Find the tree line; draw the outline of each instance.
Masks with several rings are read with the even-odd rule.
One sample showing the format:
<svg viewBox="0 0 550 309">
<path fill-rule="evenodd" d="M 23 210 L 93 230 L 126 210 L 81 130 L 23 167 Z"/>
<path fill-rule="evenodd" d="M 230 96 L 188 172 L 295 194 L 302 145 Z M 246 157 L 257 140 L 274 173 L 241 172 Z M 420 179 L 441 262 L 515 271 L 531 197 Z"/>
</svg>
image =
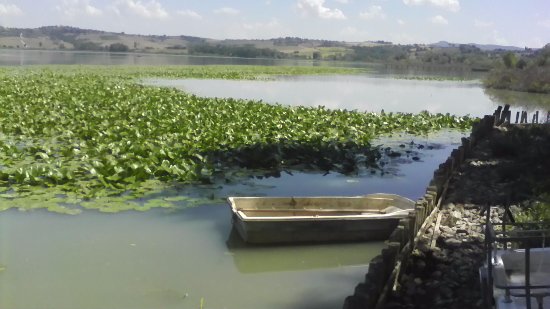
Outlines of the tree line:
<svg viewBox="0 0 550 309">
<path fill-rule="evenodd" d="M 489 88 L 504 89 L 550 94 L 550 44 L 547 44 L 544 48 L 520 55 L 512 52 L 508 52 L 503 55 L 500 64 L 494 69 L 490 73 L 484 81 L 485 86 Z"/>
</svg>

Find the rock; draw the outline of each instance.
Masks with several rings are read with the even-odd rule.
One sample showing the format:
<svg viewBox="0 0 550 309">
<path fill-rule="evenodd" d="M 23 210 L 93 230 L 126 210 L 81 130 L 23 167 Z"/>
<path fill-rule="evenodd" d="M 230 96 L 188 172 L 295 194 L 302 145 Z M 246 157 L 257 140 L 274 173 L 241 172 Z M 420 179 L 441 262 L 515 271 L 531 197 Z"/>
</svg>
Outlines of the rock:
<svg viewBox="0 0 550 309">
<path fill-rule="evenodd" d="M 416 292 L 416 285 L 414 281 L 412 280 L 410 281 L 408 281 L 405 285 L 406 294 L 410 296 L 413 296 Z"/>
<path fill-rule="evenodd" d="M 441 277 L 442 276 L 442 272 L 438 270 L 434 271 L 431 275 L 431 277 L 437 279 Z"/>
<path fill-rule="evenodd" d="M 441 287 L 440 291 L 443 297 L 448 299 L 452 299 L 453 297 L 453 292 L 451 288 L 444 286 L 442 287 Z"/>
<path fill-rule="evenodd" d="M 462 219 L 463 216 L 461 212 L 456 210 L 454 211 L 452 211 L 451 214 L 455 219 Z"/>
<path fill-rule="evenodd" d="M 460 247 L 462 245 L 462 241 L 454 238 L 447 238 L 449 239 L 445 239 L 444 242 L 447 246 L 452 247 Z"/>
<path fill-rule="evenodd" d="M 417 250 L 420 251 L 421 254 L 417 254 L 420 256 L 420 255 L 423 256 L 429 252 L 431 251 L 430 247 L 426 241 L 425 241 L 422 240 L 417 243 Z M 414 255 L 414 250 L 413 253 Z"/>
<path fill-rule="evenodd" d="M 411 254 L 413 257 L 418 257 L 422 258 L 426 255 L 418 248 L 414 250 L 413 251 Z"/>
<path fill-rule="evenodd" d="M 467 234 L 467 235 L 469 234 L 468 230 L 467 230 L 464 228 L 459 228 L 461 229 L 457 229 L 456 233 L 459 234 Z"/>
<path fill-rule="evenodd" d="M 386 302 L 385 309 L 397 309 L 406 308 L 403 305 L 398 302 L 394 301 L 391 301 L 387 303 Z"/>
<path fill-rule="evenodd" d="M 416 269 L 420 271 L 424 270 L 426 266 L 426 262 L 422 260 L 418 260 L 415 264 L 416 265 Z"/>
</svg>

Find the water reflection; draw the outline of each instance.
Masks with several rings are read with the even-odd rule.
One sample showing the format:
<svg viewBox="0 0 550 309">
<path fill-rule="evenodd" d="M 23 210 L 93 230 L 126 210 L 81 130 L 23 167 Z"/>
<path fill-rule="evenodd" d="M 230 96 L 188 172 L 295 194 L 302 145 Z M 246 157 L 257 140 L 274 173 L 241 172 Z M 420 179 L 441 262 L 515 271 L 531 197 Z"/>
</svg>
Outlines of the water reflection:
<svg viewBox="0 0 550 309">
<path fill-rule="evenodd" d="M 326 297 L 308 299 L 309 303 L 320 309 L 340 308 L 344 299 L 363 278 L 369 260 L 379 253 L 381 243 L 270 248 L 251 250 L 247 247 L 228 249 L 225 242 L 231 228 L 229 208 L 222 204 L 212 204 L 174 213 L 158 210 L 145 213 L 129 212 L 112 215 L 89 212 L 76 216 L 62 216 L 41 211 L 26 213 L 8 211 L 0 214 L 0 261 L 7 267 L 0 275 L 0 308 L 18 309 L 41 308 L 71 309 L 124 308 L 144 309 L 151 308 L 197 309 L 203 298 L 207 308 L 221 308 L 234 309 L 247 308 L 288 309 L 299 308 L 305 294 L 320 294 Z"/>
<path fill-rule="evenodd" d="M 84 51 L 58 51 L 50 50 L 0 49 L 0 65 L 22 66 L 27 65 L 68 64 L 105 65 L 263 65 L 270 66 L 275 65 L 298 66 L 337 65 L 345 65 L 336 63 L 286 59 L 267 59 L 201 56 L 195 56 L 172 54 L 125 53 L 96 52 Z M 358 64 L 347 64 L 347 66 L 355 66 Z"/>
<path fill-rule="evenodd" d="M 261 100 L 268 103 L 277 103 L 295 106 L 324 106 L 331 109 L 342 109 L 375 112 L 383 110 L 387 112 L 394 112 L 417 113 L 424 110 L 434 113 L 449 113 L 457 115 L 464 115 L 481 116 L 491 113 L 498 105 L 485 95 L 479 82 L 406 80 L 363 75 L 361 76 L 310 76 L 282 77 L 276 80 L 266 81 L 201 80 L 197 79 L 175 80 L 146 80 L 145 84 L 173 87 L 204 97 L 227 97 L 251 100 Z"/>
<path fill-rule="evenodd" d="M 318 269 L 336 268 L 346 266 L 365 266 L 369 261 L 364 257 L 371 256 L 375 252 L 379 252 L 384 246 L 384 242 L 354 243 L 345 244 L 344 250 L 339 250 L 340 245 L 328 244 L 281 246 L 274 247 L 266 246 L 252 246 L 247 244 L 241 239 L 236 230 L 232 229 L 226 243 L 234 262 L 236 268 L 242 273 L 276 272 L 285 271 L 298 271 Z"/>
<path fill-rule="evenodd" d="M 543 116 L 547 116 L 546 115 L 545 111 L 550 111 L 550 95 L 548 94 L 531 93 L 496 89 L 485 89 L 484 91 L 487 96 L 494 102 L 500 105 L 504 105 L 507 104 L 511 105 L 512 109 L 518 109 L 525 110 L 529 112 L 537 111 L 543 111 Z"/>
</svg>

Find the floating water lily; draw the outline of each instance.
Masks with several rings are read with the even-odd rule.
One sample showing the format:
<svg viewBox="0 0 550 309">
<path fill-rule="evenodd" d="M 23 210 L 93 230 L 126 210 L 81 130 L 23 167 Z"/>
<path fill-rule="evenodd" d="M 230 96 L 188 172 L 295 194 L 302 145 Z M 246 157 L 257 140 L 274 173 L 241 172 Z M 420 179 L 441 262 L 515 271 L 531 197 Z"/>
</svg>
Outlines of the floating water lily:
<svg viewBox="0 0 550 309">
<path fill-rule="evenodd" d="M 402 131 L 419 134 L 443 128 L 468 129 L 474 119 L 425 112 L 417 114 L 386 113 L 382 114 L 303 107 L 288 107 L 243 100 L 202 98 L 175 90 L 139 85 L 137 78 L 147 77 L 255 78 L 283 74 L 306 74 L 355 73 L 354 69 L 287 67 L 114 67 L 48 67 L 0 69 L 0 209 L 15 207 L 24 209 L 45 208 L 58 212 L 77 213 L 84 207 L 107 212 L 124 209 L 146 210 L 152 207 L 163 207 L 176 201 L 151 201 L 140 204 L 121 199 L 119 194 L 130 192 L 133 200 L 155 189 L 149 187 L 149 183 L 207 183 L 221 175 L 227 178 L 231 169 L 236 166 L 277 170 L 298 164 L 307 163 L 324 170 L 337 169 L 343 172 L 353 169 L 358 157 L 377 156 L 369 142 L 376 136 Z M 56 193 L 34 203 L 18 204 L 15 199 L 35 195 L 37 190 Z M 96 198 L 110 197 L 109 202 L 100 205 Z"/>
</svg>

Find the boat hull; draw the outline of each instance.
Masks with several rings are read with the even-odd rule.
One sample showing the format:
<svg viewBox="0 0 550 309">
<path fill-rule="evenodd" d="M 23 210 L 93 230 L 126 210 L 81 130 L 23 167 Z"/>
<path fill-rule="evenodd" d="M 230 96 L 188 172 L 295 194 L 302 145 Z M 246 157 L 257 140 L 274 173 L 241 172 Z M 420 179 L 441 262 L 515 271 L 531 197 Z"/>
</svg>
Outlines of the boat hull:
<svg viewBox="0 0 550 309">
<path fill-rule="evenodd" d="M 232 219 L 234 227 L 243 240 L 249 243 L 256 244 L 322 242 L 351 242 L 387 239 L 397 226 L 400 219 L 408 216 L 410 212 L 414 211 L 414 202 L 401 196 L 389 194 L 373 194 L 368 196 L 346 197 L 231 197 L 228 200 L 233 212 Z"/>
<path fill-rule="evenodd" d="M 350 242 L 380 240 L 388 239 L 393 230 L 398 226 L 399 218 L 378 219 L 374 220 L 370 219 L 345 219 L 300 221 L 274 220 L 267 222 L 255 221 L 242 221 L 235 214 L 233 217 L 233 224 L 242 239 L 248 243 L 258 244 L 281 243 L 327 242 L 339 242 L 343 241 Z"/>
</svg>

